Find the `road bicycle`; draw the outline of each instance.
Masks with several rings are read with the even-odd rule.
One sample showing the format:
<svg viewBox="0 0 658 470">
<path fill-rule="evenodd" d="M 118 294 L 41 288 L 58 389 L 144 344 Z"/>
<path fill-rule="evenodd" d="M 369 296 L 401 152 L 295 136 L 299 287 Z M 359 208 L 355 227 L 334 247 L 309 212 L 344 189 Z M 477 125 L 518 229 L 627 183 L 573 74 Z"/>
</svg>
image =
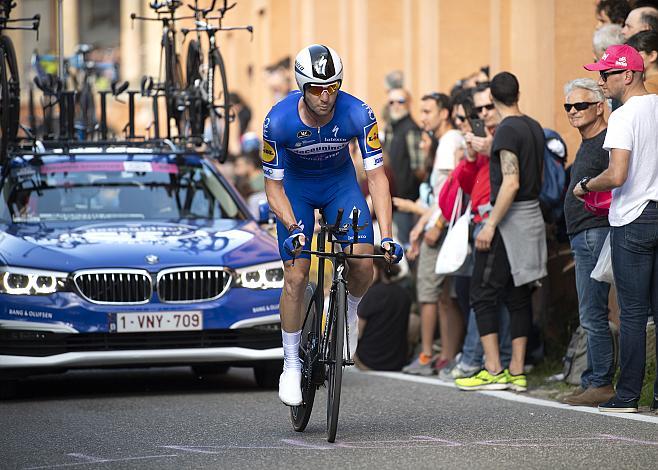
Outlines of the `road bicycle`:
<svg viewBox="0 0 658 470">
<path fill-rule="evenodd" d="M 176 11 L 184 4 L 179 0 L 167 0 L 159 1 L 155 0 L 149 3 L 149 7 L 154 10 L 156 17 L 145 17 L 132 13 L 130 17 L 132 21 L 156 21 L 162 23 L 162 35 L 159 74 L 157 82 L 150 79 L 150 88 L 163 92 L 166 100 L 167 130 L 168 137 L 172 137 L 170 130 L 170 123 L 172 119 L 175 121 L 179 136 L 183 134 L 183 124 L 182 120 L 183 108 L 179 102 L 179 93 L 184 89 L 183 84 L 182 68 L 176 45 L 176 22 L 186 19 L 193 19 L 195 16 L 182 16 L 176 17 Z M 162 60 L 164 56 L 164 81 L 162 81 Z M 144 78 L 141 86 L 144 88 Z"/>
<path fill-rule="evenodd" d="M 98 130 L 98 123 L 95 98 L 96 94 L 95 89 L 99 81 L 101 84 L 100 88 L 109 88 L 109 86 L 103 86 L 102 82 L 113 83 L 118 80 L 118 64 L 114 62 L 102 62 L 91 60 L 90 56 L 94 51 L 94 46 L 87 44 L 80 44 L 75 48 L 74 55 L 63 58 L 64 70 L 62 85 L 62 90 L 70 89 L 75 90 L 75 101 L 77 109 L 75 127 L 78 140 L 86 140 Z M 51 107 L 49 102 L 48 85 L 51 84 L 59 66 L 59 59 L 57 55 L 49 54 L 41 54 L 34 52 L 31 59 L 31 65 L 36 75 L 33 81 L 44 94 L 45 106 Z M 52 112 L 47 119 L 44 112 L 44 126 L 47 135 L 52 132 L 53 126 L 52 122 L 45 122 L 46 119 L 52 120 Z"/>
<path fill-rule="evenodd" d="M 304 307 L 305 315 L 301 336 L 299 353 L 302 364 L 302 405 L 290 407 L 290 418 L 294 430 L 300 432 L 304 431 L 310 419 L 316 392 L 321 386 L 326 385 L 327 391 L 327 442 L 335 442 L 338 424 L 343 368 L 354 364 L 351 360 L 347 314 L 347 281 L 346 276 L 347 260 L 359 258 L 380 258 L 385 259 L 385 255 L 353 254 L 353 242 L 335 240 L 338 235 L 347 235 L 351 230 L 354 234 L 354 240 L 358 240 L 358 233 L 367 226 L 358 226 L 358 210 L 354 208 L 351 224 L 340 224 L 344 210 L 340 208 L 334 225 L 327 224 L 323 212 L 316 250 L 302 250 L 303 253 L 317 256 L 320 260 L 317 275 L 317 284 L 308 285 L 305 292 Z M 332 260 L 333 266 L 333 277 L 326 314 L 324 308 L 324 259 Z M 326 252 L 326 243 L 332 247 Z"/>
<path fill-rule="evenodd" d="M 181 31 L 185 38 L 191 32 L 196 33 L 196 38 L 188 42 L 186 57 L 186 77 L 187 81 L 186 108 L 189 135 L 209 141 L 212 156 L 222 163 L 227 159 L 228 152 L 230 123 L 235 119 L 231 109 L 225 65 L 216 37 L 217 32 L 224 31 L 246 30 L 253 34 L 252 25 L 228 27 L 222 25 L 226 12 L 235 7 L 236 3 L 228 5 L 227 0 L 223 0 L 223 6 L 217 10 L 218 16 L 213 17 L 209 14 L 215 10 L 216 0 L 213 0 L 211 6 L 205 9 L 198 7 L 198 0 L 193 5 L 187 5 L 195 14 L 195 28 L 182 28 Z M 202 33 L 206 33 L 207 41 L 206 61 L 203 60 L 202 47 Z M 217 27 L 208 22 L 217 20 Z M 206 121 L 209 126 L 209 132 L 206 132 Z"/>
<path fill-rule="evenodd" d="M 36 15 L 31 18 L 23 18 L 11 19 L 10 14 L 16 3 L 9 0 L 0 0 L 0 162 L 5 160 L 9 143 L 15 142 L 20 124 L 20 76 L 14 47 L 11 39 L 3 34 L 5 30 L 33 30 L 38 32 L 40 20 L 40 15 Z M 31 21 L 32 25 L 15 25 L 15 23 L 24 23 Z"/>
</svg>

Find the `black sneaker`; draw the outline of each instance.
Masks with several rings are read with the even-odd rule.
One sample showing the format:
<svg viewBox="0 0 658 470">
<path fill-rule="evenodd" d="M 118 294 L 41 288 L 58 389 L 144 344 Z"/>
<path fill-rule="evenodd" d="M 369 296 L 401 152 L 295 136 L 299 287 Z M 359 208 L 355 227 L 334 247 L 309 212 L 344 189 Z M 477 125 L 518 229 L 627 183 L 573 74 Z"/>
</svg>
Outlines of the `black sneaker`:
<svg viewBox="0 0 658 470">
<path fill-rule="evenodd" d="M 604 403 L 598 405 L 598 410 L 601 412 L 630 413 L 638 413 L 638 400 L 632 400 L 624 401 L 619 399 L 615 396 L 610 400 Z"/>
</svg>

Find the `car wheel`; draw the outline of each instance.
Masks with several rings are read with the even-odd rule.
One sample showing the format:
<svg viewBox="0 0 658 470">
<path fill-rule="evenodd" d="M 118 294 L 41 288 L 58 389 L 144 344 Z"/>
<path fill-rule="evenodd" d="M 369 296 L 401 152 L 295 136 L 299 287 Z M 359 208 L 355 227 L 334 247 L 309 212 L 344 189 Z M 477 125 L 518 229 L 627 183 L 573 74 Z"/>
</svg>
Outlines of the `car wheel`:
<svg viewBox="0 0 658 470">
<path fill-rule="evenodd" d="M 266 365 L 254 367 L 254 374 L 257 385 L 261 388 L 271 389 L 278 388 L 279 377 L 282 371 L 283 362 L 279 361 L 277 362 Z"/>
<path fill-rule="evenodd" d="M 193 373 L 198 377 L 203 377 L 215 375 L 222 375 L 227 373 L 230 368 L 230 365 L 221 364 L 205 364 L 201 365 L 195 365 L 191 367 Z"/>
</svg>

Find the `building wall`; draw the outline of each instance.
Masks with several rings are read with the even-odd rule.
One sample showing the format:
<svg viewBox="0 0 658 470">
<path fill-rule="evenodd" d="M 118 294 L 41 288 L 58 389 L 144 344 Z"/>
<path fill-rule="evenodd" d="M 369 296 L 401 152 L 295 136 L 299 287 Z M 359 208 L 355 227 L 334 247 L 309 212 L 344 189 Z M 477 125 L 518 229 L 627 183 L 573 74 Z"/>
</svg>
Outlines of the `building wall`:
<svg viewBox="0 0 658 470">
<path fill-rule="evenodd" d="M 430 91 L 448 92 L 456 81 L 488 63 L 493 74 L 505 69 L 517 75 L 521 85 L 521 109 L 545 125 L 557 130 L 567 139 L 572 159 L 579 142 L 578 134 L 568 124 L 562 106 L 562 86 L 570 79 L 593 75 L 581 69 L 583 64 L 592 60 L 591 39 L 595 24 L 593 1 L 575 0 L 332 0 L 237 0 L 237 6 L 228 13 L 225 25 L 253 24 L 255 31 L 253 37 L 244 31 L 221 34 L 221 47 L 227 64 L 230 89 L 239 92 L 253 109 L 252 127 L 257 131 L 272 103 L 272 96 L 264 83 L 265 67 L 287 56 L 293 57 L 305 45 L 315 42 L 329 44 L 342 55 L 345 66 L 344 90 L 354 94 L 370 104 L 376 111 L 381 110 L 385 102 L 384 78 L 387 72 L 396 69 L 404 70 L 406 86 L 411 90 L 416 111 L 419 97 Z M 120 0 L 121 19 L 120 52 L 122 74 L 136 87 L 143 73 L 158 76 L 160 29 L 159 23 L 130 23 L 130 12 L 149 14 L 148 0 Z M 76 1 L 66 0 L 64 54 L 70 54 L 78 39 L 78 14 Z M 55 24 L 55 0 L 42 0 L 50 14 L 50 24 Z M 53 48 L 56 42 L 51 39 L 48 44 Z M 19 53 L 23 50 L 17 37 Z"/>
</svg>

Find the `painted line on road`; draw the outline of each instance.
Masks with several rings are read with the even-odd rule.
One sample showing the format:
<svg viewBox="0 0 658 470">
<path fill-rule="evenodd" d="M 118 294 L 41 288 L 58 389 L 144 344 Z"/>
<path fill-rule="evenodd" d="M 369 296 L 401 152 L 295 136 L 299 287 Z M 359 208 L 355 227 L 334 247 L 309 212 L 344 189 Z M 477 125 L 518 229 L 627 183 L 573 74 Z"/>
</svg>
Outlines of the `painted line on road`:
<svg viewBox="0 0 658 470">
<path fill-rule="evenodd" d="M 507 391 L 466 391 L 463 393 L 478 393 L 509 401 L 517 402 L 571 411 L 587 413 L 608 417 L 619 418 L 658 424 L 658 416 L 650 416 L 642 414 L 630 413 L 618 413 L 600 412 L 596 408 L 581 406 L 573 406 L 552 401 L 531 397 L 524 396 L 519 394 Z M 425 377 L 413 376 L 396 372 L 364 371 L 358 371 L 354 369 L 350 369 L 351 373 L 360 373 L 370 375 L 385 377 L 411 382 L 420 383 L 457 389 L 454 383 L 443 382 L 438 379 Z"/>
</svg>

